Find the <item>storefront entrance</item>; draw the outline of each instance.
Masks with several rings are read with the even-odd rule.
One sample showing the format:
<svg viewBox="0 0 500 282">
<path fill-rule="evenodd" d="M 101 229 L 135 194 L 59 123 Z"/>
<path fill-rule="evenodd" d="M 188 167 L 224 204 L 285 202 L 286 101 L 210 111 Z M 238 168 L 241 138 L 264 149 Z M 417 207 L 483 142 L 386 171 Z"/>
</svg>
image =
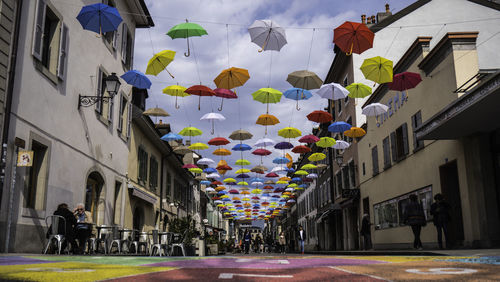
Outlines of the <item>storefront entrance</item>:
<svg viewBox="0 0 500 282">
<path fill-rule="evenodd" d="M 451 219 L 449 223 L 449 237 L 451 246 L 463 246 L 464 238 L 464 230 L 462 212 L 458 173 L 457 164 L 455 160 L 439 167 L 442 193 L 446 201 L 451 205 L 451 209 L 450 213 Z"/>
</svg>

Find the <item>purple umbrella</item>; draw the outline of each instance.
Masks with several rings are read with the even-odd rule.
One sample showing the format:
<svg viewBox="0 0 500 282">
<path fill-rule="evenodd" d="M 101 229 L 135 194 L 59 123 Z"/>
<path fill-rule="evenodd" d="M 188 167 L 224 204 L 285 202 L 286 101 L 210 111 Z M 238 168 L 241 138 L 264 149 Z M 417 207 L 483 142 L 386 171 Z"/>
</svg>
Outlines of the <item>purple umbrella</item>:
<svg viewBox="0 0 500 282">
<path fill-rule="evenodd" d="M 279 142 L 281 143 L 277 143 L 274 147 L 276 149 L 282 149 L 282 150 L 286 149 L 290 149 L 294 147 L 293 144 L 292 144 L 288 142 Z"/>
</svg>

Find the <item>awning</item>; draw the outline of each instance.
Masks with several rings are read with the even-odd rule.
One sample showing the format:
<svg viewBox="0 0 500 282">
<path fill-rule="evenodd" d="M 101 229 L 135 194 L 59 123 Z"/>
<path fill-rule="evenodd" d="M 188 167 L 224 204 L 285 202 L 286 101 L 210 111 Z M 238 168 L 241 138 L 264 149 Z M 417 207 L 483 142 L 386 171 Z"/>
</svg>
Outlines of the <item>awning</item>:
<svg viewBox="0 0 500 282">
<path fill-rule="evenodd" d="M 155 205 L 157 201 L 157 197 L 148 193 L 137 187 L 133 186 L 131 186 L 130 188 L 129 186 L 129 191 L 131 191 L 133 196 L 134 196 L 143 200 L 153 205 Z"/>
</svg>

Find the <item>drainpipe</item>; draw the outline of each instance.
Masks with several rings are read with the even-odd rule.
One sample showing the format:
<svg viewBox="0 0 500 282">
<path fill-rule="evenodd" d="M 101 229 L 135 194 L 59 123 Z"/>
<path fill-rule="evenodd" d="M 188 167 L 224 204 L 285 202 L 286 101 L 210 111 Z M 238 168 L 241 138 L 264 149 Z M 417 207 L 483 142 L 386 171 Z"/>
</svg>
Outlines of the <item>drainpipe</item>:
<svg viewBox="0 0 500 282">
<path fill-rule="evenodd" d="M 163 181 L 164 177 L 164 163 L 165 157 L 163 156 L 161 160 L 161 165 L 160 184 L 160 218 L 159 222 L 161 222 L 163 219 L 164 218 L 163 213 L 163 199 L 164 185 Z M 163 222 L 163 226 L 165 226 L 165 222 Z"/>
</svg>

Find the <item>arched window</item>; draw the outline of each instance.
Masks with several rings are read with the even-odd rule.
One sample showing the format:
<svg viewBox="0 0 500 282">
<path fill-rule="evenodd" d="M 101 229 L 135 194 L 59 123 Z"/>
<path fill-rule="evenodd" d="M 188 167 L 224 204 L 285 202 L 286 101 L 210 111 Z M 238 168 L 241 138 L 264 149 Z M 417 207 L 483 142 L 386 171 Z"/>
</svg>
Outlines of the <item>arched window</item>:
<svg viewBox="0 0 500 282">
<path fill-rule="evenodd" d="M 99 205 L 101 197 L 101 194 L 104 183 L 102 176 L 97 172 L 92 172 L 88 177 L 86 186 L 85 197 L 85 210 L 90 212 L 92 215 L 92 219 L 94 223 L 101 223 L 97 220 L 101 217 L 98 215 L 100 210 Z"/>
</svg>

